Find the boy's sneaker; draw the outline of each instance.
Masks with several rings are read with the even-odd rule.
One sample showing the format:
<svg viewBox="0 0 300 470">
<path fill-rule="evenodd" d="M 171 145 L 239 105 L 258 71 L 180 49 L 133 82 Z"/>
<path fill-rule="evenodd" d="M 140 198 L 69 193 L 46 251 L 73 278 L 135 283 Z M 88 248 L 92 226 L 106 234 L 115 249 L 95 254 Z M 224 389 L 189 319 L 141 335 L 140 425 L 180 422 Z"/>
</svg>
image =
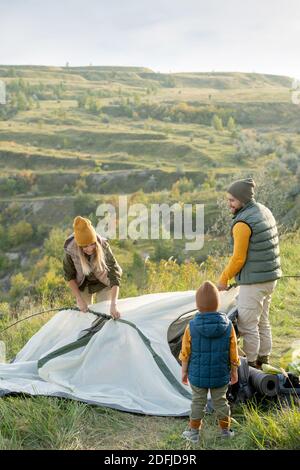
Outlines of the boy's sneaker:
<svg viewBox="0 0 300 470">
<path fill-rule="evenodd" d="M 199 440 L 199 430 L 197 429 L 192 429 L 190 428 L 182 433 L 182 437 L 187 440 L 192 442 L 197 443 Z"/>
<path fill-rule="evenodd" d="M 221 432 L 220 437 L 225 438 L 229 438 L 229 439 L 234 437 L 234 431 L 230 429 L 222 429 Z"/>
</svg>

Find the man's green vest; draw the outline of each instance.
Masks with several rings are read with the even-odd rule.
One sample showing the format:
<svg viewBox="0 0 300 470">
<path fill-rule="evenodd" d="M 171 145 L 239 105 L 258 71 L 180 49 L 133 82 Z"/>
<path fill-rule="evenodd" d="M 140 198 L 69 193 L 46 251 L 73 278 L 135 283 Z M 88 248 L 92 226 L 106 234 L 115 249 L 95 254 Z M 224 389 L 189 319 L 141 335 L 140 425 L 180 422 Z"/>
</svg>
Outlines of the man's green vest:
<svg viewBox="0 0 300 470">
<path fill-rule="evenodd" d="M 251 233 L 246 261 L 240 272 L 235 277 L 237 284 L 241 285 L 246 284 L 253 284 L 272 281 L 280 278 L 282 274 L 280 263 L 279 242 L 276 222 L 273 215 L 269 209 L 265 206 L 253 200 L 248 203 L 233 217 L 233 221 L 231 229 L 231 233 L 234 226 L 237 222 L 242 222 L 247 224 L 251 230 Z"/>
</svg>

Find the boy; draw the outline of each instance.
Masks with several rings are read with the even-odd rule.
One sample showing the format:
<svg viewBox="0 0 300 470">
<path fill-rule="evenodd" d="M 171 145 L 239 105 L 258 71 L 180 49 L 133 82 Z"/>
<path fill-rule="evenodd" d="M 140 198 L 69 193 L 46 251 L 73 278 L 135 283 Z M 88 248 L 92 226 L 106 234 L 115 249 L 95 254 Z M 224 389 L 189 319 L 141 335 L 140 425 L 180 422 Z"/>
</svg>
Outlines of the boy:
<svg viewBox="0 0 300 470">
<path fill-rule="evenodd" d="M 196 292 L 196 305 L 199 310 L 186 328 L 183 338 L 181 352 L 179 358 L 182 363 L 182 383 L 187 384 L 189 380 L 192 390 L 192 402 L 189 429 L 183 432 L 182 437 L 193 442 L 198 441 L 207 398 L 208 388 L 210 391 L 212 400 L 221 428 L 221 436 L 228 438 L 233 437 L 234 433 L 230 428 L 230 408 L 226 398 L 226 394 L 230 380 L 232 385 L 238 381 L 237 367 L 240 363 L 235 332 L 232 324 L 226 315 L 218 312 L 220 301 L 219 292 L 215 285 L 209 281 L 205 281 Z"/>
</svg>

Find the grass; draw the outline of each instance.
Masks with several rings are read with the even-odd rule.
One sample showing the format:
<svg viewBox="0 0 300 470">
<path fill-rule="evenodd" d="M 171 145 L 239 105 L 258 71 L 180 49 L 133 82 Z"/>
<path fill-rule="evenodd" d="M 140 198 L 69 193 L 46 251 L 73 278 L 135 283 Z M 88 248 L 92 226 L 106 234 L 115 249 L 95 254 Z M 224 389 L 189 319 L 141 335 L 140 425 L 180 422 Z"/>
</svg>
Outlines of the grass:
<svg viewBox="0 0 300 470">
<path fill-rule="evenodd" d="M 49 401 L 43 397 L 38 397 L 33 399 L 24 398 L 19 404 L 21 406 L 16 406 L 15 399 L 11 398 L 0 401 L 1 428 L 0 433 L 0 448 L 5 449 L 70 449 L 74 450 L 78 448 L 78 435 L 83 432 L 84 424 L 83 418 L 86 410 L 86 405 L 79 403 L 74 404 L 60 399 L 52 399 Z"/>
<path fill-rule="evenodd" d="M 246 449 L 300 449 L 300 410 L 298 404 L 293 404 L 289 407 L 273 402 L 269 407 L 258 405 L 253 401 L 246 406 L 240 406 L 233 409 L 233 429 L 237 436 L 227 442 L 219 438 L 215 415 L 206 415 L 203 431 L 199 444 L 195 446 L 183 441 L 180 436 L 187 424 L 187 419 L 136 415 L 102 407 L 87 405 L 79 402 L 47 397 L 7 397 L 0 400 L 0 449 L 118 449 L 122 450 L 135 449 L 157 450 L 198 449 L 202 450 L 219 449 L 241 450 Z M 299 280 L 289 278 L 279 281 L 274 295 L 270 314 L 274 336 L 273 365 L 279 364 L 279 358 L 295 339 L 300 338 Z M 203 279 L 216 280 L 224 260 L 210 259 L 199 269 L 196 263 L 184 264 L 180 266 L 173 262 L 150 263 L 148 270 L 148 283 L 140 292 L 153 292 L 196 288 Z M 2 337 L 9 346 L 8 356 L 12 357 L 52 314 L 48 314 L 22 323 L 4 333 Z M 300 232 L 282 237 L 281 249 L 284 273 L 290 273 L 297 271 L 300 261 L 299 243 Z M 124 284 L 122 296 L 130 295 L 130 286 Z M 7 317 L 5 323 L 0 321 L 1 329 L 11 321 Z M 32 306 L 31 311 L 36 311 L 37 306 Z M 28 311 L 23 314 L 28 315 Z"/>
<path fill-rule="evenodd" d="M 249 440 L 249 444 L 255 448 L 261 450 L 276 449 L 295 450 L 299 450 L 300 446 L 300 413 L 299 404 L 293 403 L 288 407 L 283 404 L 277 407 L 267 411 L 263 411 L 254 405 L 244 409 L 245 417 L 245 432 Z"/>
<path fill-rule="evenodd" d="M 205 417 L 200 442 L 194 445 L 183 440 L 180 435 L 186 428 L 187 422 L 186 418 L 174 418 L 136 415 L 56 398 L 36 397 L 13 398 L 9 397 L 0 400 L 0 449 L 56 449 L 79 450 L 111 449 L 126 450 L 187 450 L 191 449 L 208 450 L 239 450 L 300 449 L 300 409 L 295 404 L 288 408 L 274 406 L 266 411 L 253 404 L 243 407 L 236 413 L 232 428 L 235 432 L 235 438 L 228 441 L 220 439 L 215 416 L 210 414 Z"/>
</svg>

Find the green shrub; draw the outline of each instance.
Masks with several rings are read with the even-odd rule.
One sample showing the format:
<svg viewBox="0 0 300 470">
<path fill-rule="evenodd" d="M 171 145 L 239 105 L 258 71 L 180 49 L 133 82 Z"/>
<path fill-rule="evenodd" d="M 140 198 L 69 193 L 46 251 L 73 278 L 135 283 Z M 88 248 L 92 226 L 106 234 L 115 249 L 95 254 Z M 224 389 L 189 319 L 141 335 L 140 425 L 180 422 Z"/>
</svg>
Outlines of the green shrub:
<svg viewBox="0 0 300 470">
<path fill-rule="evenodd" d="M 10 281 L 11 285 L 9 293 L 10 298 L 14 300 L 18 299 L 24 295 L 28 289 L 30 285 L 30 282 L 26 279 L 22 273 L 18 273 L 18 274 L 12 276 Z"/>
<path fill-rule="evenodd" d="M 16 224 L 12 225 L 8 228 L 8 240 L 10 247 L 15 247 L 30 240 L 32 237 L 33 233 L 33 229 L 30 223 L 25 221 L 21 221 Z"/>
<path fill-rule="evenodd" d="M 215 114 L 212 119 L 212 126 L 213 126 L 215 130 L 219 131 L 223 131 L 223 127 L 222 118 L 216 115 Z"/>
<path fill-rule="evenodd" d="M 92 195 L 79 192 L 79 193 L 74 199 L 74 215 L 87 216 L 96 210 L 97 204 Z"/>
<path fill-rule="evenodd" d="M 64 242 L 66 238 L 66 234 L 65 231 L 59 228 L 53 228 L 44 243 L 44 249 L 46 256 L 52 257 L 57 259 L 60 261 L 62 260 L 64 253 L 64 247 L 63 249 Z"/>
</svg>

